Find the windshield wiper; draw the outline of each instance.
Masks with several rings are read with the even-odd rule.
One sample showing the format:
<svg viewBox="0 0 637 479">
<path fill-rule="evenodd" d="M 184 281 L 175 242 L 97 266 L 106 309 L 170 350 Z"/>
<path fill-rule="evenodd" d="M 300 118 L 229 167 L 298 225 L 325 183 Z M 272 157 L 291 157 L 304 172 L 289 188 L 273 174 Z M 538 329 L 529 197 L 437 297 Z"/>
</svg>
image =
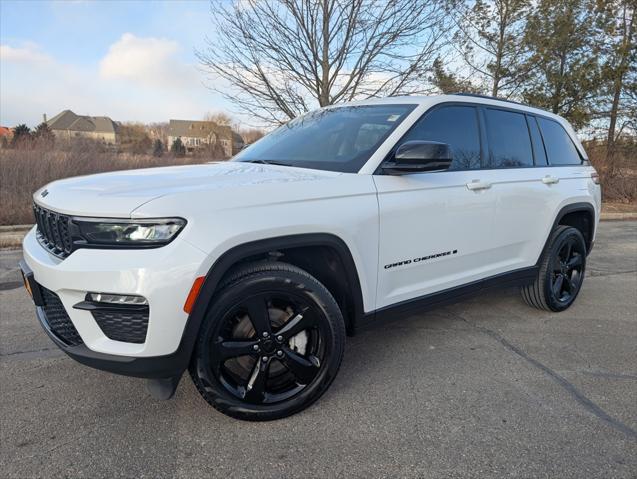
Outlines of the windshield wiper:
<svg viewBox="0 0 637 479">
<path fill-rule="evenodd" d="M 272 160 L 255 159 L 253 160 L 245 160 L 244 162 L 250 163 L 263 164 L 273 165 L 284 166 L 293 166 L 289 164 Z"/>
</svg>

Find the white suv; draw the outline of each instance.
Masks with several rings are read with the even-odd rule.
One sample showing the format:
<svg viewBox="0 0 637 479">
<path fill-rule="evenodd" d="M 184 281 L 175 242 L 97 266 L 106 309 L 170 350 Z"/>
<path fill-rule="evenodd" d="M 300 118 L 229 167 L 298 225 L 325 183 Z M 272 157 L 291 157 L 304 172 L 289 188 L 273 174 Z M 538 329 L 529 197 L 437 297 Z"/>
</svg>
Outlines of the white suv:
<svg viewBox="0 0 637 479">
<path fill-rule="evenodd" d="M 71 357 L 84 364 L 116 373 L 152 379 L 148 385 L 156 397 L 170 398 L 186 368 L 201 394 L 213 407 L 233 417 L 252 420 L 276 419 L 298 412 L 320 397 L 336 376 L 344 352 L 345 334 L 386 317 L 396 317 L 494 286 L 520 285 L 527 304 L 557 312 L 570 307 L 582 286 L 587 255 L 593 246 L 601 202 L 597 176 L 570 125 L 562 118 L 532 107 L 474 95 L 450 95 L 433 97 L 398 97 L 333 106 L 305 115 L 272 132 L 228 162 L 109 173 L 55 181 L 33 194 L 36 225 L 24 239 L 23 274 L 37 306 L 37 317 L 51 339 Z"/>
</svg>

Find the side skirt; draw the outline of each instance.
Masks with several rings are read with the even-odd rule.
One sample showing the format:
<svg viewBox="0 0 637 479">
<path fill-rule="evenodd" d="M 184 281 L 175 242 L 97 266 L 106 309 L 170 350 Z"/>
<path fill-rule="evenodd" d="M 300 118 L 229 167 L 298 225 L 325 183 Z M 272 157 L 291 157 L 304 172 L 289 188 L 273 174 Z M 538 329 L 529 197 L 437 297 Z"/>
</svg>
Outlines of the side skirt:
<svg viewBox="0 0 637 479">
<path fill-rule="evenodd" d="M 363 330 L 383 322 L 404 317 L 429 310 L 438 307 L 454 303 L 474 296 L 486 290 L 495 289 L 502 289 L 529 284 L 533 282 L 537 274 L 539 266 L 530 267 L 504 273 L 459 286 L 384 307 L 363 316 L 357 325 L 357 330 Z"/>
</svg>

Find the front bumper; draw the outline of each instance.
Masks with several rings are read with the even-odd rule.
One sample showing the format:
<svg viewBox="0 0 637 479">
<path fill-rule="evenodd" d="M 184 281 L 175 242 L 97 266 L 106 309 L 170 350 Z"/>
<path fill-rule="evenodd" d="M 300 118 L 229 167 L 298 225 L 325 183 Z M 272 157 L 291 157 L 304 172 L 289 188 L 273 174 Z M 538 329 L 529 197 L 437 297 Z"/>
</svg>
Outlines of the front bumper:
<svg viewBox="0 0 637 479">
<path fill-rule="evenodd" d="M 187 359 L 180 347 L 188 316 L 183 310 L 184 302 L 205 258 L 204 253 L 186 242 L 178 240 L 162 248 L 150 250 L 78 250 L 63 261 L 47 252 L 38 242 L 33 229 L 25 238 L 23 245 L 24 260 L 21 265 L 31 287 L 36 305 L 38 319 L 49 336 L 63 351 L 79 362 L 95 368 L 126 375 L 153 378 L 173 377 L 183 372 Z M 134 294 L 144 296 L 149 302 L 148 329 L 144 343 L 130 343 L 111 339 L 105 335 L 90 311 L 73 308 L 84 300 L 88 291 L 117 294 Z M 42 303 L 40 286 L 57 296 L 81 339 L 80 344 L 70 344 L 53 331 Z"/>
</svg>

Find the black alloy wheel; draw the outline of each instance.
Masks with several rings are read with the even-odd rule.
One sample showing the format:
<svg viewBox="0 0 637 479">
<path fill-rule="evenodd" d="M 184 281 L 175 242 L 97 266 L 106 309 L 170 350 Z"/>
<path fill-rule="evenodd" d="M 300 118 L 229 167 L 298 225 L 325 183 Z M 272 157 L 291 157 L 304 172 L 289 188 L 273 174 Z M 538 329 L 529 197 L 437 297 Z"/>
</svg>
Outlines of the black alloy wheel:
<svg viewBox="0 0 637 479">
<path fill-rule="evenodd" d="M 555 300 L 561 303 L 569 303 L 578 292 L 582 283 L 584 266 L 585 251 L 575 235 L 571 235 L 565 239 L 563 243 L 553 258 L 552 263 L 552 272 L 551 289 L 554 296 Z"/>
<path fill-rule="evenodd" d="M 287 416 L 307 407 L 325 391 L 333 379 L 340 364 L 344 346 L 344 324 L 340 310 L 328 290 L 307 272 L 288 264 L 271 262 L 250 265 L 233 274 L 216 297 L 201 331 L 191 366 L 191 375 L 203 397 L 216 408 L 228 415 L 242 419 L 255 420 L 268 420 Z"/>
<path fill-rule="evenodd" d="M 540 263 L 538 274 L 534 282 L 521 288 L 522 295 L 525 301 L 531 306 L 549 311 L 560 312 L 571 306 L 580 292 L 584 279 L 587 253 L 585 240 L 582 234 L 578 229 L 560 224 L 552 233 L 545 252 Z"/>
</svg>

